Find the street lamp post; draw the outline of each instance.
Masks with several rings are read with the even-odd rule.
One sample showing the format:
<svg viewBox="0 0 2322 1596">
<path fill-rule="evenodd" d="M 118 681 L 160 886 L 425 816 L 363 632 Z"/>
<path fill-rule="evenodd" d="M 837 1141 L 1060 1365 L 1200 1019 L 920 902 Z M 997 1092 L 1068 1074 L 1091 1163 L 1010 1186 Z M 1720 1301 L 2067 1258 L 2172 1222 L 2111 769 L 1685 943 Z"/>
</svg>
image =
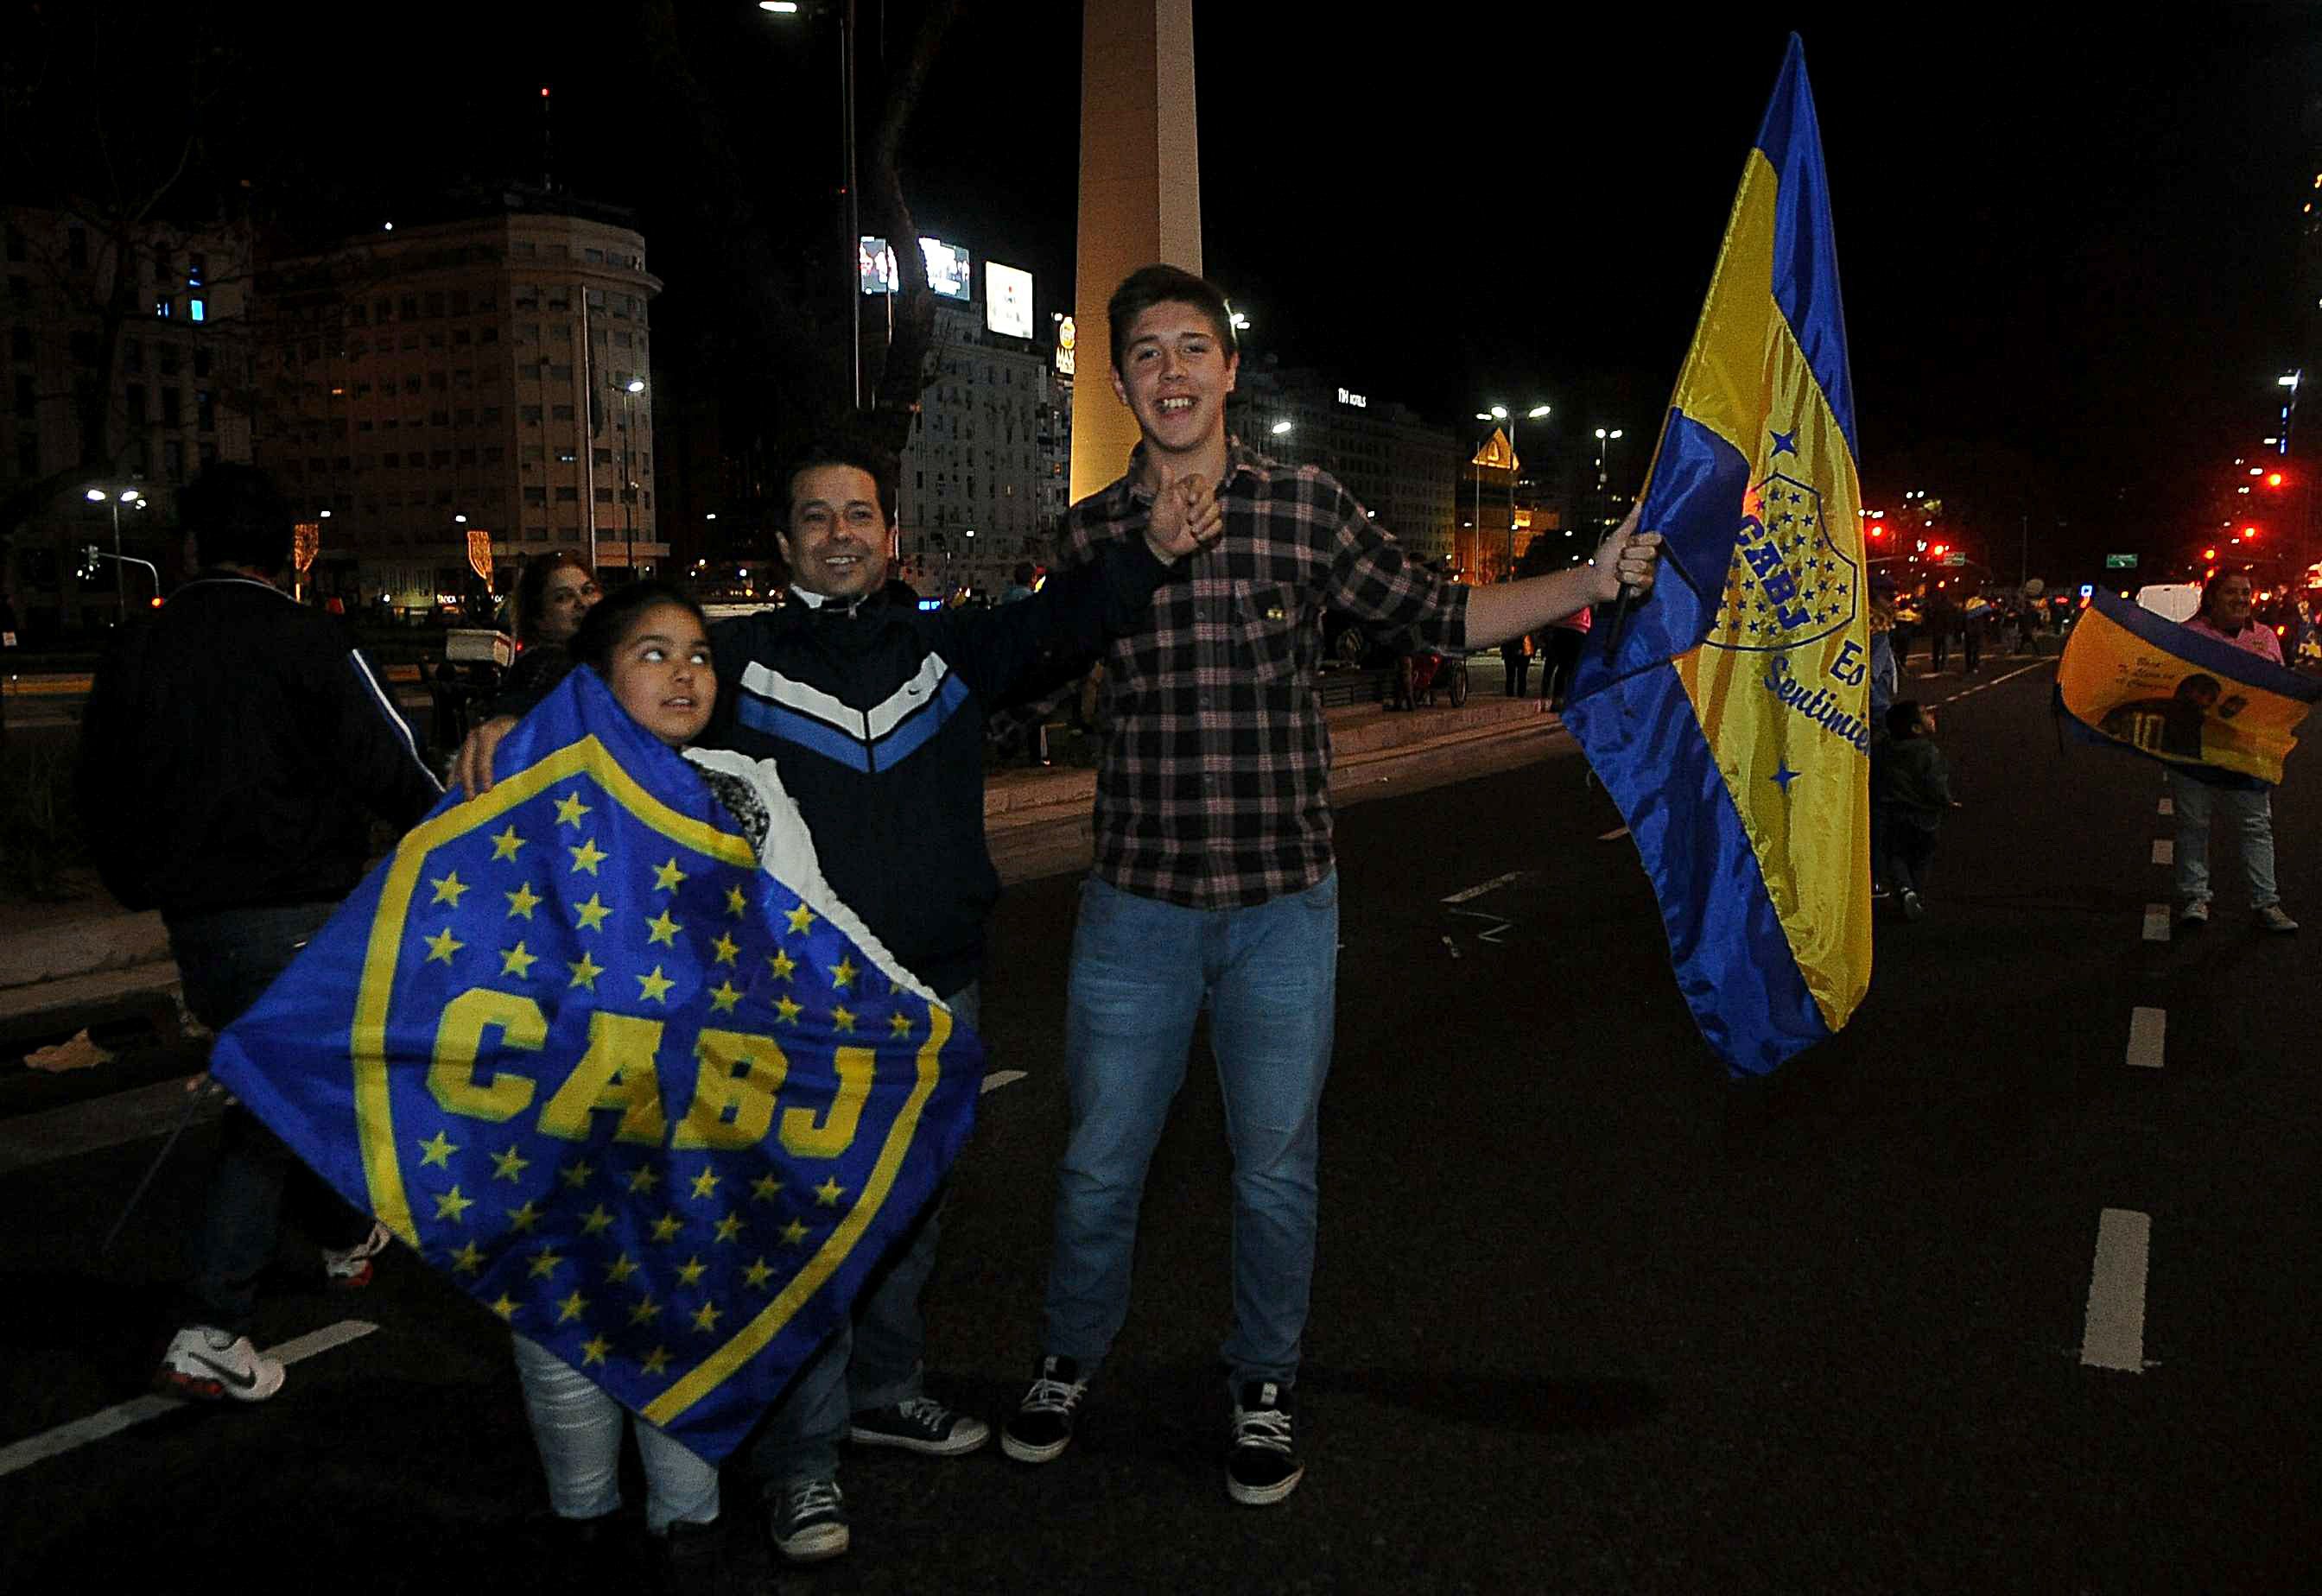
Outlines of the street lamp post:
<svg viewBox="0 0 2322 1596">
<path fill-rule="evenodd" d="M 635 397 L 644 390 L 645 385 L 642 378 L 632 378 L 623 391 L 624 414 L 622 461 L 625 555 L 627 579 L 634 581 L 636 574 L 634 550 L 634 520 L 636 487 L 634 476 L 632 450 L 634 442 L 634 405 Z"/>
<path fill-rule="evenodd" d="M 1597 488 L 1604 509 L 1609 513 L 1611 497 L 1608 490 L 1609 459 L 1610 443 L 1623 437 L 1623 430 L 1617 428 L 1609 430 L 1600 427 L 1594 430 L 1597 442 Z M 1606 524 L 1611 524 L 1614 519 L 1608 513 L 1604 517 Z"/>
<path fill-rule="evenodd" d="M 122 544 L 120 523 L 120 507 L 123 503 L 130 503 L 142 509 L 147 504 L 141 491 L 133 487 L 117 489 L 107 486 L 92 486 L 85 491 L 85 498 L 91 503 L 104 502 L 109 505 L 111 515 L 116 588 L 116 625 L 126 620 L 125 579 L 122 573 Z"/>
<path fill-rule="evenodd" d="M 1519 462 L 1516 452 L 1517 416 L 1504 406 L 1495 404 L 1484 412 L 1476 413 L 1476 419 L 1505 423 L 1510 453 L 1509 515 L 1507 534 L 1506 577 L 1513 578 L 1515 561 L 1514 533 L 1515 529 L 1516 488 Z M 1550 415 L 1552 407 L 1541 402 L 1523 413 L 1524 418 L 1541 419 Z M 1480 543 L 1480 472 L 1478 469 L 1476 489 L 1476 528 Z"/>
<path fill-rule="evenodd" d="M 861 238 L 856 177 L 856 119 L 855 58 L 855 0 L 827 0 L 827 8 L 837 16 L 840 57 L 843 179 L 846 205 L 846 236 L 843 253 L 845 269 L 843 305 L 850 325 L 853 404 L 858 411 L 862 406 L 862 358 L 857 258 Z M 802 14 L 803 0 L 760 0 L 760 10 L 777 15 Z M 917 240 L 900 241 L 902 247 L 917 248 Z"/>
</svg>

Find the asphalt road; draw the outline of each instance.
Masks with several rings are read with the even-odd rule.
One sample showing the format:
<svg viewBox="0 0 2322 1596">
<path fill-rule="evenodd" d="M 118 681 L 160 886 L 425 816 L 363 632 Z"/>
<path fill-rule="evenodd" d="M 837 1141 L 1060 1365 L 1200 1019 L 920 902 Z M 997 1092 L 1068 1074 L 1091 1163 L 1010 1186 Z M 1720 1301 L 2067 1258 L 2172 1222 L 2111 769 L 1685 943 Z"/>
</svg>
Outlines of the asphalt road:
<svg viewBox="0 0 2322 1596">
<path fill-rule="evenodd" d="M 1325 1109 L 1323 1245 L 1301 1396 L 1307 1483 L 1278 1509 L 1237 1509 L 1221 1491 L 1216 1346 L 1226 1328 L 1226 1166 L 1215 1081 L 1196 1068 L 1152 1171 L 1131 1319 L 1067 1456 L 1047 1468 L 868 1455 L 846 1465 L 856 1550 L 783 1588 L 881 1591 L 2125 1591 L 2302 1589 L 2314 1562 L 2316 1175 L 2322 1092 L 2306 1022 L 2316 937 L 2267 939 L 2248 926 L 2227 865 L 2217 924 L 2197 936 L 2144 941 L 2144 906 L 2168 901 L 2154 768 L 2055 742 L 2043 664 L 1944 706 L 1941 734 L 1968 805 L 1948 825 L 1925 921 L 1882 920 L 1873 993 L 1847 1033 L 1759 1090 L 1729 1088 L 1701 1047 L 1670 980 L 1655 908 L 1618 818 L 1564 738 L 1534 739 L 1520 767 L 1344 809 L 1340 1043 Z M 544 1503 L 502 1334 L 407 1255 L 359 1297 L 325 1298 L 292 1244 L 261 1332 L 271 1343 L 356 1317 L 380 1328 L 296 1366 L 282 1397 L 250 1411 L 178 1410 L 0 1477 L 0 1588 L 24 1590 L 269 1588 L 443 1591 L 590 1588 L 533 1560 L 522 1519 Z M 1053 1168 L 1065 1126 L 1059 1019 L 1075 881 L 1068 873 L 1012 887 L 999 915 L 985 1002 L 993 1070 L 1024 1072 L 984 1097 L 928 1301 L 938 1391 L 997 1418 L 1032 1363 Z M 131 1400 L 146 1374 L 204 1149 L 180 1150 L 110 1257 L 96 1245 L 157 1144 L 150 1140 L 0 1177 L 0 1446 Z M 2289 907 L 2322 917 L 2311 754 L 2297 756 L 2275 812 Z M 765 1588 L 745 1486 L 732 1482 L 732 1589 Z M 2128 1062 L 2135 1008 L 2166 1012 L 2159 1068 Z M 1978 686 L 1951 676 L 1913 685 L 1931 701 Z M 2133 1281 L 2134 1218 L 2144 1216 L 2150 1269 Z"/>
</svg>

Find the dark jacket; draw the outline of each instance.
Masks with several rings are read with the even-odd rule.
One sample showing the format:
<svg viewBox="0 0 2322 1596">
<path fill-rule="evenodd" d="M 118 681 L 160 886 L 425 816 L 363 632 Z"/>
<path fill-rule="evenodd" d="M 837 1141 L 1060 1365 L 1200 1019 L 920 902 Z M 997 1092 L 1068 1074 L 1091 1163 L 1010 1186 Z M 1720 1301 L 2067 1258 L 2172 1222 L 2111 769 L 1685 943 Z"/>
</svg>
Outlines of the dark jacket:
<svg viewBox="0 0 2322 1596">
<path fill-rule="evenodd" d="M 426 813 L 442 793 L 378 674 L 350 643 L 343 623 L 303 607 L 269 584 L 229 572 L 206 572 L 179 589 L 157 615 L 123 629 L 96 672 L 83 726 L 80 805 L 103 882 L 124 906 L 177 915 L 340 899 L 360 881 L 369 853 L 369 814 L 407 827 Z"/>
<path fill-rule="evenodd" d="M 1894 817 L 1928 830 L 1935 829 L 1952 803 L 1945 762 L 1939 747 L 1928 737 L 1915 736 L 1888 742 L 1879 768 L 1880 790 L 1877 796 Z"/>
<path fill-rule="evenodd" d="M 874 594 L 851 606 L 811 606 L 795 591 L 787 606 L 719 623 L 710 630 L 718 683 L 716 715 L 701 743 L 776 762 L 784 787 L 800 805 L 826 878 L 904 967 L 946 997 L 980 975 L 985 925 L 1000 887 L 984 840 L 984 721 L 988 712 L 1063 671 L 1084 669 L 1110 637 L 1136 629 L 1169 571 L 1138 541 L 1111 547 L 1102 561 L 1054 576 L 1037 596 L 994 608 L 919 611 L 913 595 Z"/>
</svg>

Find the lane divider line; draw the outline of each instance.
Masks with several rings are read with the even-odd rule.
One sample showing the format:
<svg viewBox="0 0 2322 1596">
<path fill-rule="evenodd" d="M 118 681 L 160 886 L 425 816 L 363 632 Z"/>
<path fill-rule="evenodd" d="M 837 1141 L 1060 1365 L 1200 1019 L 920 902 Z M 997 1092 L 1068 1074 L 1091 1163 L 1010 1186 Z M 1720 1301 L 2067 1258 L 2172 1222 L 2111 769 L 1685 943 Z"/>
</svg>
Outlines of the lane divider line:
<svg viewBox="0 0 2322 1596">
<path fill-rule="evenodd" d="M 2143 941 L 2165 943 L 2171 940 L 2171 909 L 2167 904 L 2148 904 L 2145 907 L 2143 926 Z"/>
<path fill-rule="evenodd" d="M 170 1412 L 197 1405 L 179 1399 L 154 1394 L 135 1399 L 0 1448 L 0 1478 Z M 379 1326 L 370 1322 L 349 1319 L 298 1337 L 269 1350 L 266 1354 L 288 1366 L 374 1333 Z"/>
<path fill-rule="evenodd" d="M 992 1072 L 984 1077 L 980 1087 L 979 1095 L 987 1094 L 999 1088 L 1026 1078 L 1028 1072 L 1019 1070 L 1004 1070 Z"/>
<path fill-rule="evenodd" d="M 2173 865 L 2173 839 L 2162 838 L 2153 841 L 2151 862 L 2155 865 Z"/>
<path fill-rule="evenodd" d="M 2144 1336 L 2151 1226 L 2150 1215 L 2134 1210 L 2105 1208 L 2100 1215 L 2080 1361 L 2082 1365 L 2131 1373 L 2144 1372 Z"/>
<path fill-rule="evenodd" d="M 2133 1008 L 2125 1060 L 2128 1067 L 2162 1069 L 2166 1024 L 2165 1010 L 2157 1008 L 2137 1007 Z"/>
</svg>

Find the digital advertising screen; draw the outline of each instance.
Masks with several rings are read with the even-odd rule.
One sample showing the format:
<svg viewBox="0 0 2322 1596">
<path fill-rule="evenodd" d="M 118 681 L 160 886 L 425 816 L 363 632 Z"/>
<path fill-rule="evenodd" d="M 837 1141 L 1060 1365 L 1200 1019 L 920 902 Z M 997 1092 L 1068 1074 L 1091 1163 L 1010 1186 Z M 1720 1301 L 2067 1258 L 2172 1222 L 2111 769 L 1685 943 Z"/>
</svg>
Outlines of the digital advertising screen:
<svg viewBox="0 0 2322 1596">
<path fill-rule="evenodd" d="M 923 236 L 920 241 L 931 290 L 938 296 L 964 302 L 973 300 L 970 253 L 965 248 Z"/>
<path fill-rule="evenodd" d="M 858 247 L 858 270 L 860 291 L 864 295 L 882 295 L 894 292 L 897 286 L 897 269 L 894 256 L 883 238 L 862 236 Z"/>
<path fill-rule="evenodd" d="M 990 332 L 1028 340 L 1033 336 L 1033 278 L 1029 272 L 987 260 L 985 266 L 986 315 Z"/>
</svg>

